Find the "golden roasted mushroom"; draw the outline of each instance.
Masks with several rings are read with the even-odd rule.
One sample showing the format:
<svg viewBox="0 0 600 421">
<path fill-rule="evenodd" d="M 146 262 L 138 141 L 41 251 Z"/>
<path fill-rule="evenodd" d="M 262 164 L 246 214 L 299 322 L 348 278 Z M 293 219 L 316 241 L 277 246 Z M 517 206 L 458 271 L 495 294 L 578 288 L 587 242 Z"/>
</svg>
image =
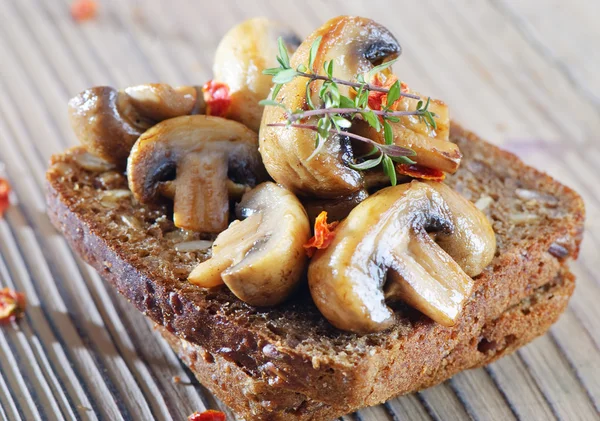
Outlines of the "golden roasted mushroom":
<svg viewBox="0 0 600 421">
<path fill-rule="evenodd" d="M 124 167 L 133 144 L 142 133 L 153 125 L 162 120 L 182 115 L 202 112 L 203 100 L 195 87 L 185 86 L 174 88 L 166 84 L 146 84 L 128 88 L 123 91 L 104 86 L 96 87 L 83 91 L 69 101 L 69 114 L 72 127 L 78 139 L 92 153 L 112 163 Z"/>
<path fill-rule="evenodd" d="M 282 38 L 289 51 L 294 52 L 300 43 L 300 39 L 290 28 L 278 22 L 262 17 L 246 20 L 229 30 L 217 47 L 213 69 L 215 80 L 224 83 L 228 86 L 231 101 L 225 117 L 241 122 L 258 133 L 263 112 L 263 106 L 257 103 L 267 97 L 272 86 L 271 77 L 262 74 L 262 70 L 277 66 L 276 57 L 278 53 L 278 37 Z"/>
<path fill-rule="evenodd" d="M 315 133 L 311 130 L 287 127 L 268 127 L 272 123 L 281 123 L 286 121 L 285 109 L 277 107 L 267 107 L 263 115 L 259 137 L 261 154 L 267 170 L 274 179 L 297 194 L 325 198 L 336 198 L 342 196 L 348 196 L 363 188 L 362 174 L 346 165 L 352 158 L 351 144 L 335 136 L 326 143 L 321 152 L 312 159 L 308 160 L 315 148 Z M 307 64 L 310 48 L 316 37 L 323 36 L 314 63 L 314 72 L 323 74 L 323 63 L 328 60 L 334 60 L 335 76 L 347 80 L 353 80 L 356 74 L 369 71 L 376 64 L 397 57 L 401 50 L 397 41 L 387 29 L 371 20 L 357 17 L 342 16 L 332 19 L 312 34 L 299 46 L 290 63 L 294 69 L 301 64 Z M 307 108 L 306 89 L 307 78 L 297 78 L 284 85 L 275 99 L 284 104 L 287 109 L 294 110 Z M 320 80 L 310 84 L 311 97 L 316 108 L 322 106 L 318 94 L 321 84 Z M 349 95 L 347 86 L 339 85 L 340 94 Z M 315 124 L 318 117 L 310 117 L 303 121 L 307 124 Z"/>
<path fill-rule="evenodd" d="M 495 235 L 486 217 L 470 202 L 442 183 L 412 181 L 411 183 L 383 189 L 359 204 L 337 228 L 334 240 L 328 248 L 317 251 L 309 266 L 308 277 L 312 296 L 321 313 L 335 326 L 343 330 L 361 333 L 381 331 L 391 326 L 394 320 L 392 310 L 385 304 L 385 300 L 401 300 L 422 312 L 437 322 L 447 326 L 454 324 L 471 292 L 474 283 L 471 277 L 479 274 L 492 259 L 496 248 Z"/>
<path fill-rule="evenodd" d="M 249 304 L 257 306 L 272 306 L 284 301 L 294 289 L 305 270 L 307 258 L 303 246 L 310 238 L 310 228 L 307 215 L 297 198 L 287 190 L 271 182 L 266 182 L 245 194 L 237 209 L 238 217 L 245 219 L 235 221 L 217 237 L 213 245 L 211 258 L 200 264 L 193 270 L 188 279 L 193 284 L 205 287 L 213 287 L 225 283 L 237 297 Z"/>
<path fill-rule="evenodd" d="M 393 141 L 395 145 L 412 149 L 416 152 L 416 156 L 411 157 L 416 163 L 426 167 L 440 170 L 449 173 L 455 173 L 460 164 L 462 155 L 457 145 L 449 141 L 449 116 L 446 104 L 439 100 L 432 99 L 428 109 L 436 114 L 436 129 L 429 127 L 420 119 L 416 116 L 410 115 L 399 117 L 400 121 L 390 123 L 393 130 Z M 385 143 L 383 130 L 378 132 L 364 121 L 355 120 L 350 131 L 356 134 L 372 139 L 380 143 Z M 417 109 L 417 100 L 409 97 L 402 97 L 395 105 L 396 111 L 413 111 Z M 410 92 L 417 95 L 415 92 Z"/>
<path fill-rule="evenodd" d="M 195 231 L 217 233 L 226 229 L 229 219 L 229 178 L 253 186 L 266 179 L 266 174 L 257 149 L 257 134 L 240 123 L 218 117 L 196 115 L 176 117 L 159 123 L 140 136 L 132 149 L 128 162 L 127 171 L 129 186 L 136 199 L 143 203 L 150 203 L 159 200 L 160 196 L 172 197 L 174 202 L 174 222 L 177 227 Z"/>
</svg>

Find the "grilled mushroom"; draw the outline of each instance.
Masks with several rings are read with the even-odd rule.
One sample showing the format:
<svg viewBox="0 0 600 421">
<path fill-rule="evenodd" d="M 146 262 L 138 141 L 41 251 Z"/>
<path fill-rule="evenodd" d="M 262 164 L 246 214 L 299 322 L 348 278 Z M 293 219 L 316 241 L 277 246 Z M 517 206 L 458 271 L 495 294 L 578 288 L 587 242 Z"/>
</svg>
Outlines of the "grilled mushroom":
<svg viewBox="0 0 600 421">
<path fill-rule="evenodd" d="M 263 107 L 257 103 L 261 100 L 266 99 L 272 86 L 271 77 L 261 74 L 264 69 L 277 66 L 276 58 L 278 49 L 277 39 L 281 37 L 289 51 L 294 52 L 300 43 L 300 39 L 290 28 L 278 22 L 265 18 L 254 18 L 245 21 L 232 28 L 223 38 L 217 47 L 213 69 L 215 80 L 225 83 L 229 89 L 231 102 L 225 117 L 241 122 L 258 133 L 263 112 Z"/>
<path fill-rule="evenodd" d="M 363 185 L 362 175 L 345 164 L 353 156 L 349 143 L 337 138 L 329 140 L 323 150 L 311 160 L 307 160 L 314 151 L 314 132 L 306 129 L 286 127 L 268 127 L 269 123 L 280 123 L 286 120 L 285 110 L 278 107 L 267 107 L 263 115 L 260 132 L 260 150 L 267 170 L 274 179 L 297 194 L 325 198 L 332 198 L 349 195 L 362 189 Z M 366 72 L 375 65 L 398 56 L 401 50 L 397 41 L 387 29 L 371 20 L 365 18 L 342 16 L 329 21 L 306 39 L 291 58 L 291 65 L 294 69 L 301 64 L 307 64 L 311 45 L 318 36 L 323 36 L 315 59 L 313 71 L 320 74 L 324 73 L 323 64 L 326 60 L 334 60 L 335 76 L 347 80 L 352 80 L 357 73 Z M 296 78 L 282 87 L 276 99 L 291 110 L 306 108 L 306 78 Z M 311 99 L 317 108 L 322 104 L 318 94 L 322 82 L 316 81 L 310 84 Z M 317 117 L 306 118 L 306 124 L 316 124 Z M 348 95 L 348 87 L 339 85 L 340 93 Z"/>
<path fill-rule="evenodd" d="M 129 158 L 127 169 L 129 186 L 136 199 L 143 203 L 157 202 L 161 195 L 174 198 L 174 222 L 176 226 L 193 231 L 218 233 L 227 228 L 229 211 L 229 178 L 253 186 L 267 178 L 257 150 L 257 137 L 255 133 L 240 123 L 218 117 L 197 115 L 176 117 L 159 123 L 144 133 L 134 145 Z"/>
<path fill-rule="evenodd" d="M 306 256 L 303 246 L 310 237 L 310 229 L 307 215 L 297 198 L 287 190 L 271 182 L 266 182 L 245 194 L 237 209 L 238 217 L 245 219 L 235 221 L 217 237 L 213 245 L 211 258 L 200 264 L 193 270 L 188 279 L 193 284 L 205 287 L 213 287 L 225 283 L 238 298 L 252 305 L 259 306 L 272 306 L 284 301 L 294 289 L 305 270 Z"/>
<path fill-rule="evenodd" d="M 449 116 L 446 104 L 439 100 L 432 99 L 428 110 L 436 114 L 436 129 L 430 128 L 419 117 L 410 115 L 399 117 L 400 122 L 390 122 L 393 132 L 393 141 L 395 145 L 413 149 L 417 155 L 411 158 L 421 165 L 426 167 L 440 170 L 449 173 L 455 173 L 460 164 L 462 155 L 457 145 L 449 141 Z M 372 139 L 380 143 L 385 143 L 383 130 L 378 132 L 364 121 L 356 120 L 352 126 L 351 131 L 362 136 Z M 397 111 L 414 111 L 417 107 L 417 100 L 409 97 L 402 97 L 395 105 Z"/>
<path fill-rule="evenodd" d="M 72 127 L 79 140 L 92 153 L 112 163 L 124 167 L 132 146 L 140 135 L 157 122 L 170 118 L 202 111 L 202 95 L 199 96 L 196 88 L 188 86 L 174 88 L 166 84 L 146 84 L 128 88 L 123 91 L 104 86 L 96 87 L 83 91 L 69 101 L 69 114 Z"/>
<path fill-rule="evenodd" d="M 385 300 L 401 300 L 424 313 L 435 321 L 447 326 L 454 324 L 471 292 L 474 283 L 471 277 L 479 274 L 494 256 L 496 245 L 494 232 L 486 218 L 474 205 L 442 183 L 414 182 L 383 189 L 359 204 L 338 227 L 332 244 L 326 249 L 317 251 L 309 266 L 308 278 L 312 296 L 318 308 L 331 323 L 340 329 L 361 333 L 380 331 L 390 327 L 394 320 L 392 310 L 385 304 Z"/>
</svg>

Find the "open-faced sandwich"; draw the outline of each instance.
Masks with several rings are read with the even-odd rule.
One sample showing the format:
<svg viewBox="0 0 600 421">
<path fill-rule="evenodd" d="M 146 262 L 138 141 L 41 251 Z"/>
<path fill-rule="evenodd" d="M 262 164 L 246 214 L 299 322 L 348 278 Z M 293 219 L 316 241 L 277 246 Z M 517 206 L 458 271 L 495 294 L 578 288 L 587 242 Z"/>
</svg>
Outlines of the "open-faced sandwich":
<svg viewBox="0 0 600 421">
<path fill-rule="evenodd" d="M 412 90 L 392 69 L 402 49 L 388 29 L 367 18 L 343 16 L 330 20 L 302 41 L 287 27 L 266 19 L 251 19 L 230 30 L 217 49 L 213 79 L 201 87 L 148 84 L 125 88 L 95 87 L 82 92 L 68 103 L 72 125 L 82 144 L 53 157 L 47 174 L 49 216 L 74 249 L 152 321 L 202 383 L 246 420 L 326 420 L 441 382 L 462 370 L 486 364 L 543 334 L 565 309 L 575 282 L 565 263 L 578 255 L 585 209 L 577 193 L 452 123 L 445 103 Z"/>
</svg>

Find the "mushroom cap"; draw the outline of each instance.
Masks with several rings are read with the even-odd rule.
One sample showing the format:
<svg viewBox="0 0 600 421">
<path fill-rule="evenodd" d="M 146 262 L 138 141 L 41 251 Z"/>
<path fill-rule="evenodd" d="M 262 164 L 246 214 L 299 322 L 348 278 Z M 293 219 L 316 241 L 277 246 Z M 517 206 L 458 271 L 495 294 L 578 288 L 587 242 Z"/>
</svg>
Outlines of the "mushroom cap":
<svg viewBox="0 0 600 421">
<path fill-rule="evenodd" d="M 99 86 L 83 91 L 68 102 L 70 122 L 75 134 L 82 144 L 92 153 L 112 163 L 122 164 L 126 161 L 132 146 L 145 129 L 150 126 L 150 122 L 131 120 L 127 114 L 126 109 L 127 96 L 113 88 L 105 86 Z"/>
<path fill-rule="evenodd" d="M 352 157 L 351 144 L 335 135 L 327 141 L 322 151 L 309 161 L 315 147 L 315 133 L 311 130 L 288 127 L 268 127 L 272 123 L 281 123 L 286 121 L 286 111 L 279 107 L 267 106 L 264 113 L 259 134 L 260 151 L 269 174 L 279 183 L 300 195 L 330 198 L 349 195 L 361 189 L 363 181 L 360 173 L 345 165 Z M 390 32 L 384 27 L 369 19 L 357 17 L 342 16 L 330 20 L 308 37 L 298 48 L 291 58 L 290 64 L 293 69 L 302 64 L 308 64 L 309 53 L 313 42 L 318 36 L 323 37 L 314 63 L 314 72 L 324 75 L 323 64 L 326 60 L 334 60 L 334 76 L 342 79 L 353 80 L 356 74 L 369 71 L 374 65 L 386 60 L 395 58 L 401 51 L 400 45 Z M 291 110 L 307 109 L 306 88 L 307 78 L 296 78 L 281 88 L 276 99 Z M 317 109 L 321 104 L 318 94 L 322 81 L 316 81 L 310 84 L 311 97 Z M 318 116 L 306 118 L 306 124 L 316 124 Z M 348 86 L 339 85 L 340 93 L 348 95 Z"/>
<path fill-rule="evenodd" d="M 160 121 L 179 116 L 192 114 L 197 104 L 199 96 L 198 88 L 190 86 L 173 87 L 167 84 L 159 83 L 152 83 L 130 87 L 124 90 L 130 99 L 131 106 L 135 108 L 139 114 L 144 116 L 149 119 L 156 121 Z"/>
<path fill-rule="evenodd" d="M 143 203 L 150 203 L 159 200 L 158 183 L 173 175 L 178 163 L 185 155 L 193 153 L 223 153 L 228 161 L 228 178 L 253 186 L 267 178 L 257 147 L 257 134 L 240 123 L 215 116 L 195 115 L 191 116 L 182 116 L 166 120 L 157 124 L 140 136 L 131 150 L 127 168 L 129 186 L 136 199 Z"/>
<path fill-rule="evenodd" d="M 215 80 L 228 84 L 231 100 L 231 104 L 226 117 L 243 123 L 253 130 L 258 132 L 264 107 L 258 104 L 259 101 L 267 98 L 272 85 L 271 77 L 263 74 L 262 70 L 277 66 L 278 44 L 277 40 L 281 36 L 289 51 L 293 52 L 301 42 L 292 29 L 279 22 L 263 17 L 259 17 L 246 20 L 230 29 L 222 39 L 217 48 L 213 68 Z"/>
<path fill-rule="evenodd" d="M 393 311 L 385 304 L 386 299 L 400 299 L 438 322 L 448 326 L 454 323 L 473 287 L 473 280 L 468 276 L 480 273 L 492 259 L 496 248 L 495 235 L 484 215 L 471 203 L 442 183 L 414 182 L 383 189 L 361 202 L 338 227 L 333 241 L 328 248 L 317 251 L 309 266 L 308 276 L 311 293 L 318 308 L 331 323 L 340 329 L 361 333 L 380 331 L 390 327 L 394 319 Z"/>
<path fill-rule="evenodd" d="M 216 286 L 224 282 L 237 297 L 248 304 L 258 306 L 271 306 L 281 303 L 293 292 L 305 271 L 307 258 L 303 246 L 310 238 L 310 228 L 307 215 L 298 199 L 291 192 L 271 182 L 264 182 L 245 195 L 237 207 L 238 217 L 245 219 L 232 222 L 228 229 L 221 233 L 214 242 L 211 259 L 199 264 L 192 272 L 188 278 L 191 283 L 201 286 L 209 287 Z"/>
<path fill-rule="evenodd" d="M 112 163 L 124 167 L 132 147 L 142 133 L 157 122 L 165 119 L 197 112 L 200 104 L 198 90 L 192 86 L 172 87 L 166 84 L 157 84 L 145 84 L 127 88 L 123 91 L 104 86 L 94 87 L 80 93 L 69 101 L 69 116 L 72 127 L 78 139 L 92 153 Z"/>
</svg>

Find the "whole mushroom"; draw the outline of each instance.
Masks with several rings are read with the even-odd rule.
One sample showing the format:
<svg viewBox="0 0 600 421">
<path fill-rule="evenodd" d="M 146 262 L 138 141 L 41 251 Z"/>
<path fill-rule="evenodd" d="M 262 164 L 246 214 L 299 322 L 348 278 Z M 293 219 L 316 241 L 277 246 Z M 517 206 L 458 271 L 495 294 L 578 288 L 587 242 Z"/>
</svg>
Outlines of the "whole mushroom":
<svg viewBox="0 0 600 421">
<path fill-rule="evenodd" d="M 286 299 L 295 288 L 305 271 L 307 258 L 303 246 L 310 238 L 310 228 L 308 218 L 301 204 L 295 196 L 287 190 L 271 182 L 266 182 L 246 193 L 237 207 L 237 214 L 240 219 L 232 222 L 230 226 L 216 238 L 212 248 L 212 258 L 199 264 L 189 276 L 188 280 L 193 284 L 204 287 L 213 287 L 225 283 L 236 296 L 246 303 L 257 306 L 270 306 L 278 304 Z"/>
<path fill-rule="evenodd" d="M 328 248 L 317 251 L 309 266 L 308 277 L 312 296 L 321 313 L 335 326 L 340 329 L 359 333 L 377 332 L 390 327 L 394 319 L 393 311 L 386 305 L 386 300 L 401 300 L 443 325 L 450 326 L 454 324 L 472 290 L 474 283 L 471 277 L 479 274 L 491 262 L 496 250 L 495 235 L 486 216 L 470 202 L 442 183 L 414 181 L 410 183 L 383 189 L 368 198 L 357 206 L 335 231 L 335 238 Z"/>
<path fill-rule="evenodd" d="M 311 130 L 288 127 L 269 127 L 270 123 L 281 123 L 286 121 L 286 111 L 279 107 L 268 106 L 264 111 L 259 137 L 261 154 L 269 174 L 278 182 L 299 195 L 333 198 L 351 195 L 363 188 L 363 178 L 361 173 L 346 165 L 353 158 L 350 142 L 336 135 L 326 143 L 320 153 L 310 160 L 315 148 L 315 133 Z M 328 60 L 334 60 L 335 76 L 341 79 L 353 80 L 356 74 L 366 72 L 382 62 L 393 59 L 400 54 L 401 48 L 397 41 L 386 28 L 369 19 L 357 17 L 341 16 L 330 20 L 308 37 L 298 48 L 291 58 L 290 64 L 293 69 L 302 64 L 307 65 L 311 46 L 317 37 L 322 36 L 321 44 L 315 58 L 313 72 L 323 74 L 323 63 Z M 307 109 L 306 89 L 307 79 L 298 77 L 283 86 L 276 97 L 288 110 Z M 316 109 L 322 105 L 318 93 L 322 82 L 316 81 L 310 84 L 310 94 Z M 349 96 L 348 86 L 339 85 L 340 94 Z M 316 124 L 317 117 L 313 116 L 304 120 L 305 124 Z"/>
<path fill-rule="evenodd" d="M 247 20 L 230 29 L 222 39 L 217 48 L 213 68 L 215 80 L 226 84 L 229 90 L 230 104 L 225 117 L 241 122 L 258 133 L 264 106 L 257 104 L 261 100 L 266 99 L 272 86 L 271 77 L 261 74 L 264 69 L 277 66 L 276 58 L 278 50 L 278 37 L 282 38 L 288 50 L 292 52 L 299 46 L 300 40 L 290 28 L 276 21 L 262 17 Z"/>
<path fill-rule="evenodd" d="M 254 186 L 267 178 L 257 147 L 257 134 L 240 123 L 218 117 L 196 115 L 178 117 L 166 120 L 154 126 L 139 137 L 132 149 L 128 160 L 127 171 L 129 186 L 135 198 L 142 203 L 151 203 L 159 201 L 161 196 L 174 199 L 174 222 L 177 227 L 200 232 L 218 233 L 226 229 L 229 221 L 229 193 L 231 184 L 230 180 Z"/>
<path fill-rule="evenodd" d="M 190 86 L 174 87 L 160 83 L 135 86 L 120 91 L 108 86 L 93 87 L 82 92 L 68 102 L 70 122 L 77 137 L 88 151 L 120 167 L 124 167 L 133 144 L 142 133 L 159 121 L 182 115 L 203 112 L 203 99 L 197 88 Z"/>
</svg>

